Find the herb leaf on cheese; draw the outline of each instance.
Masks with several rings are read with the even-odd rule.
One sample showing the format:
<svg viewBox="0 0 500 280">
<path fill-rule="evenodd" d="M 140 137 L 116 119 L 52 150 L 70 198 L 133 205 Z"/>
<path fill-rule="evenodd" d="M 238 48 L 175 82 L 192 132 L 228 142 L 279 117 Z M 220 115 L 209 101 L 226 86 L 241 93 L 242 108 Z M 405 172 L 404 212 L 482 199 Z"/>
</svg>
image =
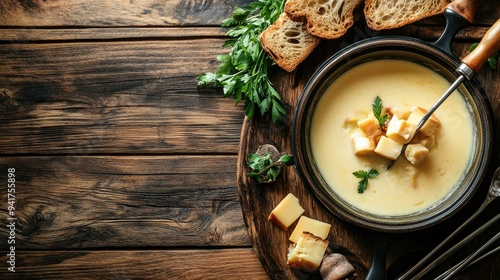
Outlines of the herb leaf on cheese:
<svg viewBox="0 0 500 280">
<path fill-rule="evenodd" d="M 389 115 L 387 114 L 382 115 L 383 113 L 383 104 L 381 99 L 378 95 L 373 102 L 372 105 L 372 110 L 374 115 L 377 119 L 381 128 L 383 127 L 388 119 Z"/>
<path fill-rule="evenodd" d="M 270 113 L 274 123 L 278 128 L 283 129 L 283 118 L 287 114 L 280 94 L 275 88 L 268 78 L 268 69 L 275 64 L 271 57 L 264 51 L 260 43 L 259 36 L 269 25 L 273 24 L 284 9 L 284 0 L 259 0 L 242 7 L 238 7 L 233 11 L 232 16 L 222 22 L 222 27 L 230 28 L 225 35 L 229 37 L 222 46 L 231 48 L 228 54 L 216 56 L 220 64 L 216 73 L 206 73 L 198 78 L 198 86 L 203 87 L 211 85 L 222 88 L 224 97 L 234 96 L 237 105 L 241 100 L 244 100 L 245 113 L 248 118 L 252 118 L 256 114 L 263 116 Z"/>
<path fill-rule="evenodd" d="M 378 171 L 372 168 L 368 171 L 362 170 L 360 170 L 353 172 L 353 175 L 357 178 L 361 179 L 358 184 L 358 193 L 363 193 L 366 189 L 368 185 L 368 180 L 371 179 L 372 179 L 379 175 Z"/>
</svg>

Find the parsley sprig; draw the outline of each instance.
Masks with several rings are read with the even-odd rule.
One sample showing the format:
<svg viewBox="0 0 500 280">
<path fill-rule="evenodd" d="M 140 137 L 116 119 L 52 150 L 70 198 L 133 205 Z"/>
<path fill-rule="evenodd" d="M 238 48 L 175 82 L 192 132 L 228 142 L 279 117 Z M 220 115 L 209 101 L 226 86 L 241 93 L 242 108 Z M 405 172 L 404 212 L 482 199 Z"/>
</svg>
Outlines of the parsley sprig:
<svg viewBox="0 0 500 280">
<path fill-rule="evenodd" d="M 353 172 L 353 175 L 357 178 L 361 179 L 358 184 L 358 193 L 363 193 L 366 189 L 368 184 L 368 180 L 371 179 L 372 179 L 379 175 L 378 171 L 372 168 L 368 171 L 364 170 L 360 170 Z"/>
<path fill-rule="evenodd" d="M 269 153 L 265 153 L 262 155 L 250 153 L 248 156 L 247 163 L 254 172 L 249 173 L 248 176 L 252 177 L 259 183 L 265 182 L 268 183 L 276 181 L 276 180 L 282 169 L 284 165 L 288 166 L 294 164 L 292 156 L 288 154 L 284 154 L 280 156 L 278 160 L 274 162 Z"/>
<path fill-rule="evenodd" d="M 220 64 L 215 74 L 210 72 L 198 77 L 198 86 L 203 87 L 212 84 L 217 87 L 222 87 L 224 97 L 234 96 L 237 105 L 243 99 L 245 99 L 245 113 L 248 118 L 252 118 L 256 111 L 262 116 L 270 112 L 274 124 L 281 127 L 286 113 L 280 93 L 276 90 L 268 78 L 268 68 L 275 64 L 271 57 L 263 50 L 258 37 L 267 27 L 275 22 L 279 15 L 283 12 L 284 0 L 258 0 L 247 5 L 242 8 L 237 7 L 233 12 L 231 17 L 222 22 L 222 27 L 230 28 L 226 35 L 232 37 L 224 42 L 223 47 L 230 47 L 231 49 L 228 54 L 216 56 Z"/>
<path fill-rule="evenodd" d="M 384 114 L 383 116 L 383 104 L 381 99 L 378 95 L 374 100 L 372 104 L 372 110 L 374 115 L 377 119 L 381 128 L 383 127 L 388 119 L 389 115 L 388 114 Z"/>
</svg>

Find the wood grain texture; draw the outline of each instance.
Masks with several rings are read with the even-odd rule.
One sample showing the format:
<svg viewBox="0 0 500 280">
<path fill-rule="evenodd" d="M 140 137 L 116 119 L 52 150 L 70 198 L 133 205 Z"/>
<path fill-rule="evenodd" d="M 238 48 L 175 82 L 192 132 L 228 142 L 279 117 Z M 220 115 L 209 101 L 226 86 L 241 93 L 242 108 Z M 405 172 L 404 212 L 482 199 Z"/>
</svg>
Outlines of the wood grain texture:
<svg viewBox="0 0 500 280">
<path fill-rule="evenodd" d="M 236 172 L 245 172 L 243 157 L 237 158 L 239 136 L 268 129 L 259 139 L 242 137 L 241 156 L 263 143 L 275 143 L 289 153 L 289 139 L 281 137 L 267 120 L 244 121 L 243 107 L 234 105 L 234 100 L 221 98 L 221 89 L 196 89 L 196 76 L 217 69 L 216 55 L 228 52 L 221 47 L 225 32 L 219 25 L 237 7 L 252 1 L 248 0 L 221 1 L 99 0 L 0 0 L 0 170 L 15 166 L 18 182 L 16 212 L 20 218 L 17 235 L 17 274 L 5 274 L 6 254 L 0 255 L 0 279 L 257 279 L 280 278 L 289 270 L 280 268 L 287 248 L 286 233 L 277 231 L 258 215 L 251 217 L 241 213 L 255 207 L 265 214 L 281 199 L 280 195 L 301 187 L 291 167 L 279 183 L 261 188 L 245 182 L 248 189 L 237 191 Z M 336 228 L 331 236 L 332 248 L 344 252 L 347 247 L 362 274 L 371 259 L 371 240 L 363 233 L 347 227 L 337 227 L 340 222 L 325 215 L 320 205 L 308 196 L 308 215 L 332 221 Z M 352 40 L 325 41 L 294 74 L 284 74 L 277 68 L 273 78 L 283 92 L 290 113 L 302 86 L 321 62 L 335 51 L 350 44 Z M 455 47 L 456 51 L 463 52 L 472 39 L 479 38 L 493 17 L 500 17 L 496 1 L 488 0 L 478 13 L 474 27 L 459 33 L 458 38 L 468 41 Z M 439 16 L 416 23 L 413 30 L 401 30 L 403 35 L 436 38 L 445 22 Z M 404 253 L 436 237 L 423 236 L 412 240 L 395 240 L 390 249 L 388 264 L 397 259 Z M 497 258 L 473 268 L 472 276 L 482 271 L 487 279 L 499 274 L 491 265 L 500 262 Z M 500 110 L 500 97 L 490 93 L 498 91 L 498 85 L 484 84 L 496 111 Z M 350 34 L 358 39 L 379 35 L 359 26 Z M 483 70 L 478 79 L 486 82 L 496 79 L 498 72 Z M 6 226 L 0 228 L 0 249 L 5 253 L 7 233 Z M 4 191 L 0 191 L 1 221 L 6 219 Z M 257 251 L 258 259 L 251 247 L 267 246 L 266 251 Z M 267 240 L 265 234 L 278 234 L 278 240 Z M 268 253 L 279 252 L 280 258 L 267 258 Z M 307 190 L 299 189 L 299 195 L 307 196 Z M 240 173 L 239 180 L 247 180 Z M 4 170 L 0 177 L 5 182 Z M 468 250 L 481 243 L 475 242 Z"/>
<path fill-rule="evenodd" d="M 186 40 L 198 38 L 223 38 L 227 30 L 219 27 L 206 27 L 202 28 L 196 27 L 171 27 L 167 28 L 147 27 L 135 27 L 109 28 L 99 27 L 97 28 L 54 28 L 50 29 L 46 28 L 8 28 L 0 29 L 0 42 L 10 43 L 61 42 L 70 41 L 74 42 L 103 41 L 116 41 L 145 40 L 149 41 L 156 40 Z"/>
<path fill-rule="evenodd" d="M 297 196 L 305 211 L 304 215 L 332 224 L 329 240 L 333 249 L 347 253 L 358 267 L 359 275 L 358 279 L 363 279 L 372 258 L 371 254 L 374 244 L 373 235 L 347 225 L 330 215 L 302 183 L 292 167 L 285 169 L 281 178 L 276 184 L 259 186 L 246 175 L 250 171 L 246 162 L 247 154 L 255 152 L 260 144 L 273 144 L 282 152 L 291 153 L 291 145 L 289 137 L 280 137 L 278 132 L 269 120 L 245 120 L 242 130 L 238 163 L 238 182 L 243 211 L 251 240 L 259 258 L 273 279 L 301 279 L 305 276 L 292 270 L 286 265 L 286 251 L 289 244 L 288 238 L 294 226 L 286 232 L 279 229 L 267 221 L 267 217 L 273 208 L 290 192 Z M 294 73 L 286 73 L 278 68 L 274 74 L 274 83 L 283 96 L 288 109 L 287 124 L 289 128 L 294 109 L 302 89 L 316 68 L 331 55 L 350 43 L 348 37 L 357 40 L 373 35 L 364 29 L 362 23 L 342 40 L 338 41 L 323 42 L 303 64 Z M 485 197 L 485 186 L 490 183 L 485 181 L 485 185 L 468 207 L 458 214 L 457 218 L 429 232 L 408 236 L 393 236 L 394 240 L 391 245 L 387 259 L 388 272 L 397 272 L 401 256 L 413 251 L 427 252 L 461 223 L 460 217 L 466 217 Z M 476 77 L 482 85 L 494 111 L 496 128 L 500 123 L 500 110 L 498 102 L 500 95 L 500 77 L 497 71 L 484 67 Z M 467 279 L 494 279 L 500 272 L 500 268 L 496 264 L 500 256 L 496 256 L 478 268 L 468 271 L 460 277 Z M 496 225 L 490 232 L 468 247 L 447 264 L 456 262 L 490 238 L 500 230 L 500 225 Z M 460 59 L 467 54 L 471 41 L 453 43 L 453 51 Z M 497 203 L 483 216 L 483 221 L 497 213 L 499 208 Z M 496 155 L 493 162 L 500 162 L 500 155 Z M 313 274 L 313 278 L 319 277 Z M 497 147 L 499 142 L 496 138 Z"/>
<path fill-rule="evenodd" d="M 71 26 L 91 26 L 95 27 L 126 26 L 162 26 L 219 25 L 222 20 L 230 16 L 234 8 L 252 2 L 247 0 L 234 0 L 229 3 L 220 0 L 210 1 L 199 1 L 191 0 L 187 1 L 177 0 L 170 1 L 152 0 L 129 1 L 97 0 L 82 1 L 74 0 L 53 0 L 49 1 L 39 0 L 2 0 L 0 4 L 0 25 L 9 26 L 46 26 L 50 27 Z"/>
<path fill-rule="evenodd" d="M 235 106 L 234 99 L 224 99 L 219 89 L 198 89 L 196 77 L 206 72 L 215 71 L 217 66 L 215 57 L 222 52 L 222 39 L 209 39 L 201 38 L 194 40 L 180 40 L 128 42 L 37 44 L 5 44 L 0 49 L 2 64 L 0 71 L 0 125 L 4 131 L 0 141 L 0 154 L 35 154 L 74 153 L 78 154 L 119 153 L 236 153 L 241 124 L 244 115 L 242 106 Z M 204 48 L 196 48 L 192 45 L 204 45 Z"/>
<path fill-rule="evenodd" d="M 21 250 L 44 249 L 98 248 L 181 246 L 203 247 L 212 246 L 250 246 L 244 224 L 235 179 L 236 156 L 94 156 L 0 157 L 0 169 L 16 168 L 16 214 L 18 219 L 16 230 L 16 249 Z M 9 229 L 4 226 L 0 228 L 0 240 L 7 240 Z M 0 201 L 7 202 L 7 193 L 2 191 L 0 195 Z M 7 221 L 7 210 L 0 213 L 0 220 Z M 7 242 L 1 242 L 0 247 L 3 251 L 8 248 Z M 4 172 L 1 180 L 8 181 Z"/>
<path fill-rule="evenodd" d="M 16 269 L 16 273 L 0 273 L 0 279 L 215 279 L 247 279 L 264 280 L 269 278 L 250 247 L 236 249 L 190 250 L 126 250 L 112 251 L 108 250 L 98 251 L 79 250 L 75 251 L 23 251 L 18 253 L 18 261 L 19 265 Z M 3 253 L 0 259 L 4 264 L 7 258 Z M 239 267 L 236 274 L 234 267 Z"/>
<path fill-rule="evenodd" d="M 225 18 L 229 17 L 236 6 L 242 6 L 253 1 L 248 0 L 234 0 L 229 3 L 221 0 L 211 1 L 197 1 L 191 0 L 187 1 L 177 0 L 170 1 L 152 0 L 133 1 L 93 0 L 88 1 L 68 0 L 53 0 L 49 1 L 37 0 L 5 0 L 0 2 L 0 26 L 43 27 L 61 27 L 65 26 L 88 27 L 115 27 L 150 26 L 218 26 Z M 495 18 L 500 18 L 500 12 L 494 8 L 498 4 L 490 0 L 483 3 L 477 10 L 474 23 L 478 25 L 489 25 L 493 23 Z M 421 20 L 418 24 L 434 24 L 438 22 L 443 23 L 443 19 L 439 16 Z"/>
</svg>

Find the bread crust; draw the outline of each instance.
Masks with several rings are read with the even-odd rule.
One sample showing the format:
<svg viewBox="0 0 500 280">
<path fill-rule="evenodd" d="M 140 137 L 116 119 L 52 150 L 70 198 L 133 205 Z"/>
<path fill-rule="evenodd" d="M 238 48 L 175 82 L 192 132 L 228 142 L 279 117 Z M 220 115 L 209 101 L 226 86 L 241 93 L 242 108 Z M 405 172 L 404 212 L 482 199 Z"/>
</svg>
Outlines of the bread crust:
<svg viewBox="0 0 500 280">
<path fill-rule="evenodd" d="M 315 36 L 325 39 L 333 39 L 338 38 L 345 34 L 349 28 L 354 24 L 354 9 L 362 3 L 362 0 L 288 0 L 285 5 L 285 11 L 289 16 L 295 20 L 304 19 L 307 21 L 307 28 L 308 32 Z"/>
<path fill-rule="evenodd" d="M 319 269 L 323 255 L 327 248 L 329 243 L 328 240 L 324 240 L 305 230 L 301 235 L 301 237 L 298 244 L 291 244 L 289 248 L 289 253 L 287 257 L 287 263 L 290 267 L 303 270 L 311 273 L 316 271 Z M 298 245 L 299 247 L 303 241 L 314 243 L 319 247 L 322 247 L 323 253 L 318 259 L 314 260 L 314 257 L 308 257 L 306 251 L 301 251 L 304 249 L 297 249 Z M 296 252 L 295 250 L 299 250 L 301 252 Z"/>
<path fill-rule="evenodd" d="M 366 21 L 371 30 L 381 30 L 398 28 L 421 19 L 443 13 L 446 7 L 451 2 L 448 0 L 415 0 L 411 1 L 405 0 L 365 0 L 364 11 Z"/>
<path fill-rule="evenodd" d="M 308 57 L 315 47 L 319 45 L 321 41 L 321 39 L 311 35 L 307 31 L 305 23 L 301 21 L 294 21 L 288 17 L 287 13 L 282 13 L 274 24 L 270 25 L 260 36 L 260 41 L 263 48 L 271 57 L 278 66 L 288 72 L 294 71 L 299 64 Z"/>
</svg>

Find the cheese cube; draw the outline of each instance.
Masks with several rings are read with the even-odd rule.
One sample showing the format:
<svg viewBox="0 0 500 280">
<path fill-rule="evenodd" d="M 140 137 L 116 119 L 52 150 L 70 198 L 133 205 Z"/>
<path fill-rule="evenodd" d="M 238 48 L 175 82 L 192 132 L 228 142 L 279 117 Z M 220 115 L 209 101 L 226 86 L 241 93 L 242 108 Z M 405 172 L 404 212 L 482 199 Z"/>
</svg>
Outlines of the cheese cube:
<svg viewBox="0 0 500 280">
<path fill-rule="evenodd" d="M 304 213 L 305 210 L 300 206 L 299 201 L 293 194 L 289 193 L 272 211 L 267 219 L 282 229 L 285 230 Z"/>
<path fill-rule="evenodd" d="M 437 117 L 433 114 L 430 117 L 422 127 L 419 132 L 420 132 L 427 136 L 433 135 L 439 126 L 440 122 Z M 407 120 L 407 122 L 412 123 L 418 126 L 419 123 L 427 112 L 428 111 L 420 107 L 415 107 L 412 111 Z"/>
<path fill-rule="evenodd" d="M 374 116 L 370 116 L 370 117 L 364 119 L 357 122 L 358 126 L 365 135 L 365 136 L 373 138 L 382 134 L 382 132 L 378 121 Z"/>
<path fill-rule="evenodd" d="M 393 116 L 389 122 L 386 134 L 387 137 L 395 141 L 403 144 L 409 142 L 412 138 L 416 129 L 417 125 L 406 121 L 407 120 L 400 119 L 396 116 Z"/>
<path fill-rule="evenodd" d="M 325 253 L 328 246 L 328 241 L 320 238 L 308 232 L 303 232 L 295 245 L 293 243 L 289 248 L 289 252 L 287 256 L 287 264 L 291 267 L 312 273 L 318 270 L 323 259 Z"/>
<path fill-rule="evenodd" d="M 413 165 L 417 165 L 423 162 L 427 156 L 430 150 L 421 144 L 409 144 L 406 149 L 405 152 L 405 156 L 409 162 L 410 161 Z"/>
<path fill-rule="evenodd" d="M 420 133 L 419 132 L 412 142 L 413 143 L 417 144 L 421 144 L 430 150 L 435 147 L 436 143 L 436 140 L 434 135 L 426 136 L 424 134 Z"/>
<path fill-rule="evenodd" d="M 359 120 L 358 118 L 353 116 L 348 118 L 344 121 L 343 128 L 349 129 L 353 129 L 357 128 L 357 124 Z"/>
<path fill-rule="evenodd" d="M 319 238 L 324 239 L 328 236 L 331 225 L 314 219 L 309 218 L 305 216 L 301 216 L 294 230 L 289 238 L 291 242 L 297 243 L 303 231 L 309 232 L 316 236 L 321 237 Z"/>
<path fill-rule="evenodd" d="M 407 120 L 407 119 L 411 112 L 410 110 L 403 109 L 396 107 L 388 107 L 387 110 L 389 114 L 389 115 L 396 116 L 400 119 L 402 119 Z"/>
<path fill-rule="evenodd" d="M 403 144 L 397 142 L 385 136 L 382 136 L 379 141 L 374 151 L 378 154 L 389 159 L 394 160 L 398 157 L 401 152 L 401 151 Z"/>
<path fill-rule="evenodd" d="M 351 137 L 351 142 L 354 152 L 355 155 L 365 155 L 369 154 L 373 152 L 375 148 L 375 140 L 372 138 L 366 136 L 361 133 L 354 133 Z"/>
</svg>

